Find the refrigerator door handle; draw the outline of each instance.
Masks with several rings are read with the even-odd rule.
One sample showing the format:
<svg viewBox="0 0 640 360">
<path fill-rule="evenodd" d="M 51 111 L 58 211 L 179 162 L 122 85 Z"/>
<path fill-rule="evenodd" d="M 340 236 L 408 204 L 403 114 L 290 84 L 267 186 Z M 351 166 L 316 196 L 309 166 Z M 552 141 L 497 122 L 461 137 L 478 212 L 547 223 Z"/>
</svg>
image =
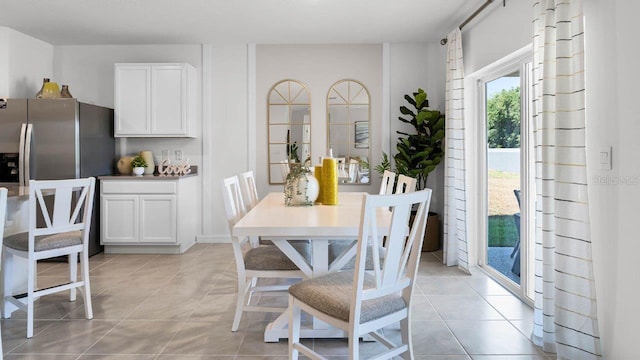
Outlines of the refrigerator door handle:
<svg viewBox="0 0 640 360">
<path fill-rule="evenodd" d="M 24 175 L 22 186 L 29 186 L 30 176 L 30 168 L 31 150 L 32 140 L 33 128 L 33 124 L 27 124 L 26 135 L 24 139 L 25 143 L 24 150 L 24 163 L 23 161 L 24 169 L 23 173 Z"/>
<path fill-rule="evenodd" d="M 24 123 L 21 126 L 19 150 L 18 173 L 19 171 L 19 186 L 23 186 L 25 182 L 24 180 L 25 172 L 25 140 L 28 124 Z"/>
</svg>

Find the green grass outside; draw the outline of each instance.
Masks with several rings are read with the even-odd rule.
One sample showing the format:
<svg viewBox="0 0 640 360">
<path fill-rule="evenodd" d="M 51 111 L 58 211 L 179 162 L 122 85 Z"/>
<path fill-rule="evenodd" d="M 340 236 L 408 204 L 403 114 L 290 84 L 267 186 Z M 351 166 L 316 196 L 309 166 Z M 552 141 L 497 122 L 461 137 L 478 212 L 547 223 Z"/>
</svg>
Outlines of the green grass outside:
<svg viewBox="0 0 640 360">
<path fill-rule="evenodd" d="M 488 227 L 488 247 L 513 247 L 518 237 L 518 233 L 514 222 L 513 215 L 495 215 L 489 216 Z"/>
</svg>

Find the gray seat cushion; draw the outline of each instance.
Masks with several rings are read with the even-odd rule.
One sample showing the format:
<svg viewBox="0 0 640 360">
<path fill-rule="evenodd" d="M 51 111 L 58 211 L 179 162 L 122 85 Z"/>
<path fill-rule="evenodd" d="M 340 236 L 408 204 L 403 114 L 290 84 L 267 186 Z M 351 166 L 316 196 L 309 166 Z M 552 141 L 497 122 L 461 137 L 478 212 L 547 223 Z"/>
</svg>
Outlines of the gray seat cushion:
<svg viewBox="0 0 640 360">
<path fill-rule="evenodd" d="M 299 268 L 277 247 L 273 245 L 265 245 L 250 249 L 244 256 L 245 268 L 248 270 L 299 270 Z M 311 258 L 311 248 L 309 244 L 296 243 L 292 245 L 309 263 Z"/>
<path fill-rule="evenodd" d="M 58 234 L 40 236 L 36 236 L 34 243 L 36 252 L 41 251 L 49 250 L 82 244 L 82 231 L 72 231 Z M 28 232 L 23 232 L 5 237 L 3 241 L 5 246 L 18 250 L 24 251 L 28 251 Z"/>
<path fill-rule="evenodd" d="M 267 239 L 263 239 L 262 237 L 259 237 L 259 244 L 262 245 L 274 245 L 272 241 Z M 303 243 L 308 244 L 309 242 L 309 240 L 291 240 L 289 241 L 293 244 L 298 243 Z"/>
<path fill-rule="evenodd" d="M 349 316 L 351 303 L 352 287 L 354 272 L 352 270 L 346 271 L 338 272 L 307 280 L 305 280 L 293 285 L 289 289 L 289 293 L 296 298 L 316 309 L 331 316 L 345 321 L 349 321 Z M 401 310 L 408 307 L 399 293 L 365 301 L 362 303 L 360 323 L 364 323 Z M 365 275 L 364 288 L 372 288 L 375 282 L 371 275 Z"/>
</svg>

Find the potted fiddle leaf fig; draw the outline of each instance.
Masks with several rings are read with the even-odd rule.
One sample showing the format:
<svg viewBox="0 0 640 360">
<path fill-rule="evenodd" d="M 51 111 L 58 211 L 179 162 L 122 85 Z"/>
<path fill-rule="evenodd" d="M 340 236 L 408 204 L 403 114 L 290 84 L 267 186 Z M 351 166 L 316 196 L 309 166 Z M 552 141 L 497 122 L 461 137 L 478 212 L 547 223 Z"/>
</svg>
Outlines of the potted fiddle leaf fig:
<svg viewBox="0 0 640 360">
<path fill-rule="evenodd" d="M 411 133 L 399 131 L 397 133 L 404 136 L 398 138 L 396 147 L 397 151 L 394 157 L 397 172 L 417 179 L 418 190 L 425 188 L 428 175 L 440 164 L 444 155 L 443 142 L 445 131 L 445 116 L 439 110 L 430 110 L 426 92 L 419 88 L 412 96 L 408 95 L 403 96 L 410 106 L 401 106 L 400 111 L 404 116 L 398 118 L 401 122 L 412 125 L 415 131 Z"/>
<path fill-rule="evenodd" d="M 445 115 L 437 110 L 430 110 L 426 92 L 420 88 L 411 95 L 403 96 L 410 106 L 401 106 L 400 110 L 403 116 L 397 118 L 402 122 L 413 126 L 414 132 L 407 132 L 397 131 L 399 138 L 396 146 L 397 152 L 394 156 L 394 160 L 397 173 L 412 177 L 416 179 L 418 191 L 425 188 L 428 176 L 441 162 L 444 156 L 443 143 L 445 132 Z M 423 243 L 423 251 L 433 251 L 438 249 L 440 244 L 440 223 L 437 212 L 429 212 L 428 224 Z"/>
</svg>

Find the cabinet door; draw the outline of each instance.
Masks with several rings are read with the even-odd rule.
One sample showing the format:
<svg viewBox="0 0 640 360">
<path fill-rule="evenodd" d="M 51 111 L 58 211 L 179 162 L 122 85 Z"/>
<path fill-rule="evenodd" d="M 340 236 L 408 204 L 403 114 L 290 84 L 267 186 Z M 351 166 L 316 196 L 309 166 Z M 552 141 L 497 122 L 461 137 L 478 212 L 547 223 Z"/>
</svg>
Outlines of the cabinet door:
<svg viewBox="0 0 640 360">
<path fill-rule="evenodd" d="M 120 66 L 116 65 L 115 70 L 115 97 L 114 101 L 115 109 L 115 136 L 149 135 L 151 131 L 151 67 L 147 65 L 124 65 Z"/>
<path fill-rule="evenodd" d="M 114 243 L 134 243 L 138 242 L 139 225 L 139 203 L 137 195 L 102 195 L 101 200 L 101 243 L 105 244 Z"/>
<path fill-rule="evenodd" d="M 151 132 L 155 135 L 187 135 L 187 76 L 186 67 L 182 65 L 153 65 L 152 70 L 151 92 L 152 100 L 151 115 L 152 120 L 151 125 Z"/>
<path fill-rule="evenodd" d="M 140 195 L 140 242 L 159 243 L 174 243 L 177 241 L 176 236 L 176 225 L 177 221 L 176 210 L 176 195 Z"/>
</svg>

